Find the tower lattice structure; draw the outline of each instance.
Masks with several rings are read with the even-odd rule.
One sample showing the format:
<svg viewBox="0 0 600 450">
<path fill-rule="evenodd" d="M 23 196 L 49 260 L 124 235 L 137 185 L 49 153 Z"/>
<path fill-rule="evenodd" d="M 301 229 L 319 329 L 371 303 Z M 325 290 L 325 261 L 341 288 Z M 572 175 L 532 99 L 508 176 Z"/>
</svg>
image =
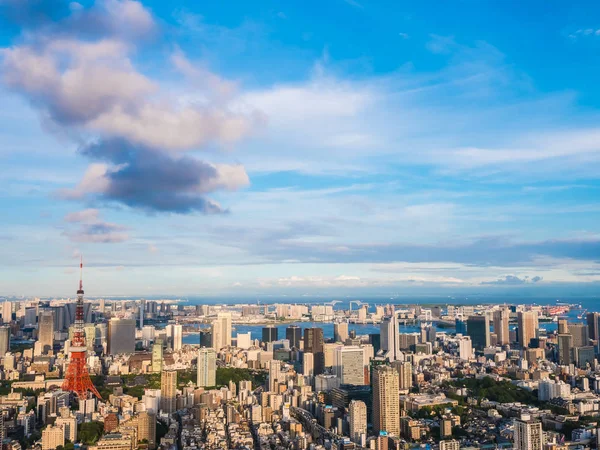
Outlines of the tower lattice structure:
<svg viewBox="0 0 600 450">
<path fill-rule="evenodd" d="M 77 301 L 73 335 L 70 347 L 70 361 L 68 365 L 64 382 L 62 386 L 62 390 L 74 392 L 80 400 L 82 400 L 90 398 L 90 392 L 100 399 L 102 398 L 92 382 L 86 365 L 87 355 L 87 349 L 85 341 L 84 318 L 84 310 L 83 299 L 84 293 L 82 281 L 82 274 L 83 264 L 81 259 L 80 266 L 80 277 L 79 288 L 77 292 Z"/>
</svg>

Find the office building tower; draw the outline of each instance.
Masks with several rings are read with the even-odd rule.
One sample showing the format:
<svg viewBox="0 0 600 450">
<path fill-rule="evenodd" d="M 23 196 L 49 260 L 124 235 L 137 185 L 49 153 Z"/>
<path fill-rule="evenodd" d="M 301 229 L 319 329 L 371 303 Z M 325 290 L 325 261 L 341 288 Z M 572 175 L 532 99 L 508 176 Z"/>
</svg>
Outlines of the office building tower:
<svg viewBox="0 0 600 450">
<path fill-rule="evenodd" d="M 384 318 L 380 325 L 380 340 L 381 348 L 384 352 L 385 356 L 391 361 L 401 359 L 400 354 L 399 332 L 398 321 L 395 316 L 389 316 Z"/>
<path fill-rule="evenodd" d="M 505 345 L 510 343 L 509 328 L 509 323 L 510 313 L 509 309 L 504 307 L 494 312 L 493 319 L 493 324 L 494 332 L 497 338 L 497 343 L 500 345 Z"/>
<path fill-rule="evenodd" d="M 589 335 L 588 328 L 587 324 L 577 323 L 570 323 L 568 330 L 568 334 L 571 334 L 572 338 L 572 344 L 574 348 L 582 347 L 589 345 Z"/>
<path fill-rule="evenodd" d="M 367 408 L 365 402 L 358 400 L 351 400 L 348 409 L 349 413 L 349 417 L 350 439 L 355 443 L 364 446 L 366 441 L 367 425 Z"/>
<path fill-rule="evenodd" d="M 596 312 L 590 312 L 592 313 L 587 313 L 586 318 L 586 322 L 588 326 L 589 337 L 591 340 L 598 341 L 600 340 L 600 313 Z"/>
<path fill-rule="evenodd" d="M 161 374 L 161 410 L 167 414 L 173 414 L 176 410 L 177 381 L 177 370 L 163 370 Z"/>
<path fill-rule="evenodd" d="M 213 347 L 212 340 L 212 331 L 209 327 L 209 329 L 201 329 L 199 332 L 199 343 L 200 347 Z"/>
<path fill-rule="evenodd" d="M 38 320 L 38 340 L 42 348 L 42 353 L 46 354 L 53 349 L 54 337 L 54 315 L 53 311 L 45 310 L 39 312 L 40 313 Z"/>
<path fill-rule="evenodd" d="M 270 392 L 276 392 L 276 387 L 280 381 L 284 381 L 282 378 L 281 365 L 281 361 L 277 360 L 270 360 L 268 364 L 268 384 Z"/>
<path fill-rule="evenodd" d="M 345 385 L 364 385 L 365 378 L 364 371 L 364 364 L 363 349 L 357 346 L 337 346 L 334 351 L 334 359 L 333 372 L 340 380 L 340 384 Z"/>
<path fill-rule="evenodd" d="M 5 323 L 10 323 L 12 319 L 12 303 L 7 300 L 5 300 L 5 301 L 2 305 L 2 322 Z"/>
<path fill-rule="evenodd" d="M 569 332 L 569 326 L 568 321 L 566 318 L 562 318 L 558 320 L 558 333 L 561 334 L 568 334 Z"/>
<path fill-rule="evenodd" d="M 314 374 L 317 375 L 324 373 L 325 367 L 324 340 L 323 328 L 306 328 L 304 331 L 304 353 L 313 353 L 314 370 Z"/>
<path fill-rule="evenodd" d="M 26 307 L 25 312 L 24 319 L 24 323 L 25 327 L 34 326 L 36 325 L 37 321 L 37 308 L 33 307 Z"/>
<path fill-rule="evenodd" d="M 572 363 L 572 358 L 573 340 L 571 334 L 559 334 L 557 338 L 558 346 L 558 360 L 559 364 L 564 365 L 568 365 Z"/>
<path fill-rule="evenodd" d="M 514 450 L 542 450 L 544 443 L 544 436 L 541 422 L 532 420 L 526 416 L 514 421 Z"/>
<path fill-rule="evenodd" d="M 212 346 L 217 352 L 223 348 L 231 346 L 232 330 L 232 318 L 231 313 L 218 313 L 217 318 L 213 321 L 211 330 L 212 332 Z"/>
<path fill-rule="evenodd" d="M 42 432 L 42 450 L 54 450 L 60 446 L 64 446 L 65 442 L 64 432 L 62 427 L 58 426 L 54 426 L 50 425 L 45 428 Z"/>
<path fill-rule="evenodd" d="M 134 353 L 135 349 L 135 329 L 136 325 L 135 320 L 129 319 L 111 318 L 108 324 L 108 346 L 107 350 L 109 355 L 115 355 L 125 353 Z"/>
<path fill-rule="evenodd" d="M 298 349 L 300 348 L 300 342 L 302 338 L 302 331 L 300 327 L 294 325 L 286 328 L 286 338 L 290 343 L 290 347 Z"/>
<path fill-rule="evenodd" d="M 455 324 L 456 334 L 468 335 L 467 334 L 467 322 L 463 320 L 459 318 L 455 319 Z"/>
<path fill-rule="evenodd" d="M 336 342 L 340 342 L 345 343 L 348 338 L 349 334 L 348 333 L 348 322 L 341 322 L 337 323 L 334 323 L 334 341 Z"/>
<path fill-rule="evenodd" d="M 142 329 L 143 329 L 144 325 L 144 320 L 146 307 L 146 303 L 144 299 L 141 299 L 140 301 L 139 314 L 139 328 Z"/>
<path fill-rule="evenodd" d="M 488 316 L 484 314 L 485 315 L 477 315 L 469 316 L 467 320 L 467 334 L 471 337 L 471 341 L 474 348 L 478 350 L 482 350 L 490 346 L 490 325 Z"/>
<path fill-rule="evenodd" d="M 152 372 L 158 373 L 162 372 L 163 360 L 163 342 L 161 339 L 157 339 L 152 346 Z"/>
<path fill-rule="evenodd" d="M 586 368 L 589 363 L 590 367 L 593 363 L 595 356 L 595 348 L 592 346 L 585 346 L 579 347 L 574 349 L 575 357 L 575 361 L 578 367 L 584 369 Z"/>
<path fill-rule="evenodd" d="M 518 331 L 519 343 L 522 348 L 528 347 L 531 340 L 537 337 L 538 323 L 538 315 L 536 311 L 523 311 L 518 313 Z"/>
<path fill-rule="evenodd" d="M 303 355 L 303 376 L 314 376 L 314 355 L 311 353 L 304 352 Z"/>
<path fill-rule="evenodd" d="M 210 348 L 201 348 L 198 353 L 197 370 L 197 387 L 211 387 L 216 386 L 216 353 L 214 349 Z"/>
<path fill-rule="evenodd" d="M 251 332 L 246 332 L 248 333 L 237 333 L 236 342 L 236 344 L 237 348 L 244 349 L 249 349 L 252 345 Z"/>
<path fill-rule="evenodd" d="M 9 326 L 0 326 L 0 357 L 4 356 L 10 350 L 11 340 L 11 330 Z"/>
<path fill-rule="evenodd" d="M 373 375 L 373 428 L 375 433 L 387 432 L 389 435 L 400 436 L 399 386 L 399 377 L 398 372 L 389 366 L 382 365 L 375 368 Z"/>
<path fill-rule="evenodd" d="M 262 342 L 266 344 L 267 343 L 273 342 L 278 340 L 278 328 L 272 325 L 270 325 L 262 328 Z"/>
</svg>

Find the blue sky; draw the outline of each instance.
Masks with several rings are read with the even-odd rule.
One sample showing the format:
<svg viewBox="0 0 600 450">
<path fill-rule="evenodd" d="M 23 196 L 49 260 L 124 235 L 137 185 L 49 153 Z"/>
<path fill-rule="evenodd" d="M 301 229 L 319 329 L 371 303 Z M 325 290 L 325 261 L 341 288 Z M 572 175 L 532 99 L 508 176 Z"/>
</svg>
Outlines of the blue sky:
<svg viewBox="0 0 600 450">
<path fill-rule="evenodd" d="M 345 0 L 309 1 L 145 2 L 106 0 L 79 3 L 56 0 L 0 0 L 0 203 L 2 207 L 0 295 L 69 295 L 75 289 L 79 254 L 86 259 L 86 291 L 92 295 L 344 295 L 448 293 L 570 295 L 594 295 L 600 280 L 600 163 L 599 91 L 600 6 L 592 2 L 427 2 Z"/>
</svg>

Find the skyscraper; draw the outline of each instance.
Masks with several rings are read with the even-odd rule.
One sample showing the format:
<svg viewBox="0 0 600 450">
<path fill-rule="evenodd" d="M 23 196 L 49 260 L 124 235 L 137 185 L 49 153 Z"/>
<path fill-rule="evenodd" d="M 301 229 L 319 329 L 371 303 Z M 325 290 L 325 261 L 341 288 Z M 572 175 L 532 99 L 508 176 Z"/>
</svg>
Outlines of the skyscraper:
<svg viewBox="0 0 600 450">
<path fill-rule="evenodd" d="M 518 312 L 518 334 L 519 342 L 520 346 L 524 348 L 529 346 L 531 340 L 537 337 L 538 321 L 538 317 L 537 312 L 533 311 Z"/>
<path fill-rule="evenodd" d="M 306 328 L 304 331 L 304 353 L 313 353 L 314 367 L 314 374 L 317 375 L 324 373 L 325 365 L 324 342 L 323 328 Z"/>
<path fill-rule="evenodd" d="M 482 350 L 490 345 L 490 326 L 488 317 L 485 313 L 484 315 L 477 315 L 469 316 L 467 320 L 467 333 L 471 338 L 473 347 L 479 350 Z"/>
<path fill-rule="evenodd" d="M 268 378 L 269 392 L 275 392 L 277 384 L 281 381 L 283 381 L 281 373 L 281 361 L 277 360 L 270 360 L 268 365 L 269 369 Z"/>
<path fill-rule="evenodd" d="M 471 339 L 469 336 L 463 336 L 459 341 L 459 355 L 460 359 L 467 361 L 473 357 L 473 349 Z"/>
<path fill-rule="evenodd" d="M 544 443 L 544 436 L 541 422 L 532 420 L 526 416 L 521 419 L 515 420 L 514 429 L 514 450 L 542 450 Z"/>
<path fill-rule="evenodd" d="M 400 347 L 399 340 L 399 331 L 397 318 L 394 316 L 388 316 L 383 319 L 380 325 L 380 341 L 381 349 L 385 352 L 385 356 L 391 361 L 394 361 L 399 358 Z"/>
<path fill-rule="evenodd" d="M 268 325 L 268 326 L 262 328 L 262 342 L 266 344 L 278 340 L 278 328 L 272 325 Z"/>
<path fill-rule="evenodd" d="M 134 353 L 135 349 L 135 330 L 136 324 L 135 320 L 129 319 L 111 318 L 108 324 L 108 354 L 113 355 L 124 353 Z"/>
<path fill-rule="evenodd" d="M 572 343 L 573 347 L 577 348 L 589 345 L 589 333 L 587 324 L 579 323 L 570 323 L 569 326 L 568 333 L 573 337 Z"/>
<path fill-rule="evenodd" d="M 143 411 L 138 416 L 138 441 L 146 440 L 148 443 L 148 448 L 152 450 L 156 448 L 156 416 L 154 413 Z"/>
<path fill-rule="evenodd" d="M 561 334 L 568 334 L 569 332 L 569 327 L 568 320 L 565 318 L 561 318 L 559 319 L 558 320 L 558 333 Z"/>
<path fill-rule="evenodd" d="M 349 412 L 350 440 L 358 444 L 363 446 L 366 440 L 367 426 L 367 408 L 365 402 L 358 400 L 351 400 L 348 408 Z"/>
<path fill-rule="evenodd" d="M 174 351 L 179 351 L 182 347 L 183 329 L 182 325 L 178 324 L 169 324 L 166 328 L 168 341 L 170 345 L 170 348 Z"/>
<path fill-rule="evenodd" d="M 12 319 L 12 303 L 7 300 L 6 299 L 2 306 L 2 322 L 5 323 L 10 323 Z"/>
<path fill-rule="evenodd" d="M 340 379 L 340 383 L 346 385 L 364 385 L 365 376 L 364 373 L 364 364 L 363 349 L 357 346 L 337 346 L 334 351 L 334 360 L 333 371 L 336 376 Z"/>
<path fill-rule="evenodd" d="M 494 332 L 496 335 L 498 344 L 505 345 L 510 343 L 509 330 L 509 321 L 510 313 L 508 308 L 502 307 L 502 308 L 494 312 L 493 320 L 493 324 Z"/>
<path fill-rule="evenodd" d="M 300 348 L 300 342 L 302 338 L 301 329 L 300 327 L 293 325 L 286 328 L 286 338 L 290 343 L 290 347 L 298 349 Z"/>
<path fill-rule="evenodd" d="M 152 372 L 162 372 L 163 358 L 163 346 L 162 339 L 157 339 L 152 346 Z"/>
<path fill-rule="evenodd" d="M 163 370 L 161 374 L 161 410 L 168 414 L 173 414 L 176 410 L 177 377 L 177 370 Z"/>
<path fill-rule="evenodd" d="M 303 366 L 302 364 L 303 372 L 303 376 L 314 376 L 314 355 L 311 353 L 304 352 L 303 355 Z"/>
<path fill-rule="evenodd" d="M 348 333 L 348 322 L 336 322 L 338 323 L 334 323 L 334 341 L 336 342 L 340 342 L 344 343 L 348 338 L 349 334 Z"/>
<path fill-rule="evenodd" d="M 42 347 L 42 353 L 45 354 L 52 350 L 54 341 L 54 315 L 53 311 L 45 310 L 40 312 L 38 320 L 38 340 Z"/>
<path fill-rule="evenodd" d="M 573 361 L 572 354 L 573 344 L 573 340 L 571 334 L 559 334 L 557 338 L 558 344 L 558 360 L 559 364 L 564 365 L 570 365 Z"/>
<path fill-rule="evenodd" d="M 391 435 L 396 436 L 400 436 L 399 386 L 399 377 L 398 372 L 391 367 L 382 365 L 375 368 L 373 375 L 373 428 L 375 433 L 386 432 Z"/>
<path fill-rule="evenodd" d="M 0 326 L 0 357 L 2 357 L 10 350 L 11 338 L 11 330 L 9 326 Z"/>
<path fill-rule="evenodd" d="M 595 312 L 591 312 L 586 315 L 586 322 L 588 326 L 589 338 L 596 341 L 600 340 L 600 313 Z"/>
<path fill-rule="evenodd" d="M 221 350 L 222 348 L 231 346 L 232 330 L 232 318 L 231 313 L 221 312 L 223 313 L 218 313 L 217 318 L 213 321 L 212 326 L 212 340 L 213 348 L 217 351 Z"/>
<path fill-rule="evenodd" d="M 198 353 L 197 370 L 197 387 L 211 387 L 216 386 L 216 353 L 214 349 L 210 348 L 201 348 Z"/>
<path fill-rule="evenodd" d="M 393 367 L 398 371 L 399 377 L 399 390 L 409 390 L 413 387 L 413 382 L 412 363 L 408 362 L 409 361 L 403 362 L 397 361 L 393 363 Z"/>
</svg>

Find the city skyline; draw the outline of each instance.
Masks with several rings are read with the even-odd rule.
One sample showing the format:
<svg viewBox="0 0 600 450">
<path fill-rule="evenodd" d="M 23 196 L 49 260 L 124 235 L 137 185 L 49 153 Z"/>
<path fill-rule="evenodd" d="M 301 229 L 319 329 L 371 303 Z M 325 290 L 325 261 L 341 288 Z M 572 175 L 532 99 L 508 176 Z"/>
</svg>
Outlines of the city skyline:
<svg viewBox="0 0 600 450">
<path fill-rule="evenodd" d="M 479 1 L 440 5 L 342 0 L 279 3 L 275 1 L 214 3 L 102 0 L 81 2 L 0 0 L 0 159 L 2 166 L 0 204 L 5 213 L 1 230 L 0 296 L 71 296 L 77 281 L 77 264 L 82 253 L 86 260 L 86 290 L 90 297 L 171 295 L 220 297 L 450 295 L 553 297 L 595 296 L 600 285 L 599 130 L 597 123 L 600 93 L 595 86 L 600 30 L 593 19 L 600 6 L 591 2 L 557 5 L 534 24 L 526 19 L 532 10 L 546 10 L 541 0 L 515 7 Z"/>
</svg>

